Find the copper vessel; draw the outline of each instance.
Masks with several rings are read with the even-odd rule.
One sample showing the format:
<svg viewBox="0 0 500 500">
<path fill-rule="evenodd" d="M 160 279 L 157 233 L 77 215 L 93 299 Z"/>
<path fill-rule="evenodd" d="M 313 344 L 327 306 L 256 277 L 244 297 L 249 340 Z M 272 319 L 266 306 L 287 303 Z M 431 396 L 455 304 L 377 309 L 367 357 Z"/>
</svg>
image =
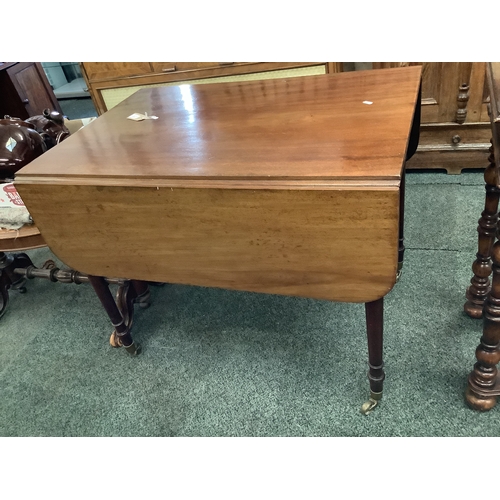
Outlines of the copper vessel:
<svg viewBox="0 0 500 500">
<path fill-rule="evenodd" d="M 31 161 L 45 152 L 47 147 L 43 138 L 36 130 L 34 124 L 15 118 L 5 115 L 4 119 L 0 119 L 0 180 L 8 180 L 13 179 L 16 172 Z"/>
<path fill-rule="evenodd" d="M 52 111 L 48 108 L 43 110 L 43 114 L 30 117 L 25 121 L 34 125 L 36 130 L 43 138 L 48 149 L 49 149 L 56 145 L 70 135 L 70 132 L 64 124 L 64 118 L 62 114 L 56 111 Z"/>
</svg>

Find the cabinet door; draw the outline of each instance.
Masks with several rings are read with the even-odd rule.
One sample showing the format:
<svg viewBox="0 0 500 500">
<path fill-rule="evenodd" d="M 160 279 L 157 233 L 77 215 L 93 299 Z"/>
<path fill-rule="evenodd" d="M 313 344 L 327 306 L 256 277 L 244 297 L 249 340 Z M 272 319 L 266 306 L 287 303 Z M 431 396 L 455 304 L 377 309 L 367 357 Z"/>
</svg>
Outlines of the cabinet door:
<svg viewBox="0 0 500 500">
<path fill-rule="evenodd" d="M 413 65 L 422 65 L 422 123 L 472 123 L 487 122 L 485 82 L 485 62 L 420 62 L 416 63 L 386 62 L 384 63 L 373 63 L 373 68 L 383 68 Z"/>
<path fill-rule="evenodd" d="M 485 63 L 477 62 L 427 62 L 422 64 L 422 123 L 475 123 L 484 121 L 484 112 Z"/>
<path fill-rule="evenodd" d="M 20 99 L 25 106 L 26 110 L 28 116 L 32 116 L 42 114 L 43 110 L 47 108 L 61 112 L 62 111 L 40 63 L 31 62 L 29 63 L 18 63 L 7 70 L 12 83 L 16 90 Z"/>
</svg>

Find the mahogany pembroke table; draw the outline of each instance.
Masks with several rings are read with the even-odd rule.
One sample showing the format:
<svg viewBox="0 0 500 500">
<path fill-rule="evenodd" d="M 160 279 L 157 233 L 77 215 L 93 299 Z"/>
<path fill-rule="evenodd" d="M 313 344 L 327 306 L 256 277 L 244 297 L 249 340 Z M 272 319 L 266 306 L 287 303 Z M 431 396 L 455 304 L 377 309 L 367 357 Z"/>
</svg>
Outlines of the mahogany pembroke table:
<svg viewBox="0 0 500 500">
<path fill-rule="evenodd" d="M 17 172 L 15 185 L 50 249 L 69 267 L 88 274 L 115 327 L 115 338 L 133 354 L 138 348 L 111 298 L 105 277 L 120 277 L 136 284 L 149 281 L 206 286 L 365 304 L 368 342 L 370 399 L 362 408 L 367 414 L 381 397 L 384 377 L 382 354 L 383 298 L 395 284 L 402 257 L 403 183 L 405 161 L 418 142 L 417 115 L 421 68 L 411 67 L 248 82 L 144 88 Z M 159 118 L 134 121 L 127 118 L 135 112 Z"/>
</svg>

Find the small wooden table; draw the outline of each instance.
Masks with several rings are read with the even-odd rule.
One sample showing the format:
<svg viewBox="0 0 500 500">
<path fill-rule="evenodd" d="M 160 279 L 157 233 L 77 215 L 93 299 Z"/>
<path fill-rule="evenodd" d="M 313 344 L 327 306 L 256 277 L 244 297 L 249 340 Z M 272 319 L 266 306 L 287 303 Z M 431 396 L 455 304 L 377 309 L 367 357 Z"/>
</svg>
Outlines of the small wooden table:
<svg viewBox="0 0 500 500">
<path fill-rule="evenodd" d="M 368 412 L 381 397 L 384 375 L 382 358 L 383 298 L 394 286 L 402 255 L 402 200 L 404 167 L 411 130 L 419 132 L 413 121 L 420 84 L 420 67 L 402 68 L 249 82 L 142 89 L 18 172 L 15 185 L 51 250 L 66 264 L 96 278 L 92 282 L 102 301 L 108 293 L 101 276 L 114 276 L 135 280 L 178 283 L 366 304 L 371 400 L 364 408 Z M 124 346 L 133 353 L 135 348 L 129 331 L 116 331 Z M 159 118 L 137 122 L 126 119 L 135 112 Z M 113 325 L 119 319 L 112 313 Z"/>
<path fill-rule="evenodd" d="M 500 63 L 487 63 L 487 81 L 490 97 L 489 109 L 492 131 L 492 145 L 489 158 L 490 164 L 485 171 L 486 193 L 485 208 L 481 215 L 478 228 L 478 252 L 473 267 L 473 276 L 466 294 L 467 301 L 464 307 L 467 314 L 474 318 L 483 317 L 483 332 L 480 343 L 476 351 L 477 362 L 469 377 L 466 393 L 466 400 L 473 408 L 484 411 L 494 407 L 500 394 L 500 375 L 496 366 L 500 361 L 500 233 L 498 211 L 500 192 Z M 493 271 L 491 283 L 489 278 Z"/>
</svg>

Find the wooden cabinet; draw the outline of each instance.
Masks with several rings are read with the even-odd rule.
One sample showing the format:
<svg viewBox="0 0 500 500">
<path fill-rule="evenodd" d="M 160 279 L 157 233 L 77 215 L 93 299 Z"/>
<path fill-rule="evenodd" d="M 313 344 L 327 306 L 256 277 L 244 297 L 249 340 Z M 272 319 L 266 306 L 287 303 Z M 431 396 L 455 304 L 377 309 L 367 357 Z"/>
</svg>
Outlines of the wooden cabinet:
<svg viewBox="0 0 500 500">
<path fill-rule="evenodd" d="M 45 108 L 62 112 L 57 100 L 40 63 L 36 62 L 16 62 L 14 63 L 0 63 L 0 117 L 7 115 L 18 118 L 25 119 L 31 116 L 42 114 Z"/>
<path fill-rule="evenodd" d="M 150 62 L 91 62 L 89 63 L 85 63 L 85 68 L 87 79 L 91 82 L 117 78 L 123 78 L 147 74 L 151 72 Z"/>
<path fill-rule="evenodd" d="M 102 62 L 83 62 L 81 68 L 96 109 L 101 114 L 110 109 L 140 88 L 150 86 L 177 85 L 183 83 L 210 83 L 222 81 L 229 81 L 318 74 L 339 71 L 339 63 L 315 62 L 145 62 L 130 63 Z"/>
<path fill-rule="evenodd" d="M 422 62 L 400 63 L 373 63 L 373 68 L 382 68 L 413 65 L 422 65 L 422 109 L 419 147 L 415 155 L 407 164 L 407 169 L 446 169 L 448 173 L 460 173 L 463 168 L 486 168 L 491 134 L 487 107 L 488 93 L 485 86 L 485 62 Z"/>
</svg>

